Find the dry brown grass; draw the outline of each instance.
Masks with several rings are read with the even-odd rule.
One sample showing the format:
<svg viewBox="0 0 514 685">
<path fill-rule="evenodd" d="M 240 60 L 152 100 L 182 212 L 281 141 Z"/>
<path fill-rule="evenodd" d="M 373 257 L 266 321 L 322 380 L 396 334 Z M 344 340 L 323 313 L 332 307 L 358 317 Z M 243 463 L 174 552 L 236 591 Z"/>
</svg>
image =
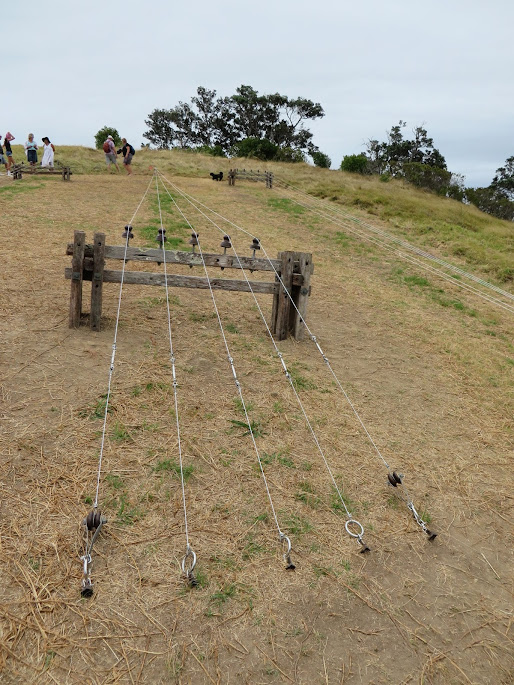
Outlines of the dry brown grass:
<svg viewBox="0 0 514 685">
<path fill-rule="evenodd" d="M 179 481 L 171 465 L 177 458 L 163 292 L 133 285 L 124 291 L 100 502 L 110 520 L 95 547 L 92 600 L 80 600 L 80 523 L 94 489 L 102 420 L 94 416 L 106 387 L 118 291 L 115 285 L 105 285 L 103 332 L 67 329 L 68 283 L 63 279 L 65 246 L 75 230 L 105 230 L 108 244 L 117 243 L 149 179 L 81 176 L 71 182 L 22 180 L 23 189 L 3 200 L 2 297 L 2 468 L 0 665 L 3 683 L 92 683 L 507 683 L 512 681 L 511 591 L 512 449 L 512 318 L 488 304 L 460 294 L 465 310 L 443 307 L 427 292 L 399 280 L 397 259 L 351 241 L 342 246 L 332 225 L 268 206 L 269 193 L 259 186 L 241 183 L 232 189 L 209 180 L 174 178 L 178 185 L 259 236 L 272 255 L 282 248 L 314 252 L 315 268 L 309 323 L 374 437 L 392 464 L 404 470 L 411 494 L 440 536 L 430 545 L 385 484 L 384 472 L 310 342 L 280 344 L 287 362 L 308 384 L 301 394 L 331 464 L 366 531 L 372 554 L 363 557 L 344 531 L 343 520 L 334 510 L 330 484 L 249 295 L 219 294 L 217 299 L 250 413 L 265 434 L 257 441 L 268 462 L 266 470 L 281 525 L 291 535 L 296 572 L 284 572 L 275 530 L 249 438 L 230 428 L 242 416 L 207 292 L 173 291 L 173 322 L 185 464 L 194 468 L 186 487 L 190 537 L 198 558 L 199 589 L 186 590 L 178 568 L 185 544 Z M 196 224 L 205 250 L 216 251 L 220 237 L 204 222 Z M 154 207 L 145 204 L 134 225 L 135 234 L 152 219 Z M 237 240 L 238 253 L 249 254 L 247 236 Z M 263 310 L 270 313 L 270 299 L 261 297 Z"/>
</svg>

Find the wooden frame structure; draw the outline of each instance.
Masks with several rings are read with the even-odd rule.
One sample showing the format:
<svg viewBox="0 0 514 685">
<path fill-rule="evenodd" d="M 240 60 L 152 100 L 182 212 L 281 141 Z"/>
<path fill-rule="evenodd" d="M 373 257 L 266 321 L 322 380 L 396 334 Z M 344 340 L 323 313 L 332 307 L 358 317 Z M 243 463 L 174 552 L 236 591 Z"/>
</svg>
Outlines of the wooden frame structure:
<svg viewBox="0 0 514 685">
<path fill-rule="evenodd" d="M 311 293 L 310 279 L 313 272 L 312 254 L 288 251 L 279 253 L 277 259 L 269 259 L 239 256 L 239 260 L 232 254 L 211 254 L 170 250 L 166 250 L 166 266 L 203 267 L 202 255 L 206 266 L 224 269 L 242 269 L 275 273 L 273 282 L 249 281 L 255 294 L 273 294 L 271 330 L 276 340 L 283 340 L 290 334 L 297 340 L 303 339 L 304 327 L 302 323 L 306 316 L 309 297 Z M 82 313 L 82 294 L 84 281 L 91 281 L 90 330 L 100 331 L 102 307 L 102 287 L 104 282 L 121 283 L 122 270 L 105 269 L 105 260 L 119 260 L 162 263 L 162 249 L 127 248 L 125 256 L 125 246 L 109 246 L 105 244 L 105 233 L 95 232 L 93 244 L 86 244 L 84 231 L 74 231 L 74 242 L 67 245 L 66 254 L 72 256 L 71 268 L 65 268 L 65 278 L 71 280 L 69 315 L 69 328 L 79 327 Z M 167 273 L 167 286 L 201 289 L 209 289 L 209 283 L 213 289 L 244 292 L 251 292 L 247 281 L 228 278 L 209 278 L 173 273 Z M 163 273 L 124 270 L 124 284 L 164 286 L 166 281 Z"/>
<path fill-rule="evenodd" d="M 228 185 L 235 185 L 235 179 L 238 178 L 249 180 L 257 182 L 262 181 L 265 183 L 266 187 L 272 189 L 273 187 L 273 173 L 265 171 L 255 170 L 237 169 L 230 169 L 228 173 Z"/>
<path fill-rule="evenodd" d="M 69 181 L 72 173 L 71 168 L 56 161 L 54 168 L 26 165 L 22 163 L 14 164 L 11 169 L 13 180 L 22 180 L 23 174 L 38 175 L 61 176 L 63 181 Z"/>
</svg>

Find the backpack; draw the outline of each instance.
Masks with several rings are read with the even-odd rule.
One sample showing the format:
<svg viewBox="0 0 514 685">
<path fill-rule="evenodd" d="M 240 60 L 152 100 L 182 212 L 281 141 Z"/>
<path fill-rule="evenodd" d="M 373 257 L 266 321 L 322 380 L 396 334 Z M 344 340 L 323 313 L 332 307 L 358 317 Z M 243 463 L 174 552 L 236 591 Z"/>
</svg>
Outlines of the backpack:
<svg viewBox="0 0 514 685">
<path fill-rule="evenodd" d="M 111 150 L 110 145 L 108 140 L 106 140 L 103 144 L 103 150 L 105 153 L 109 153 Z"/>
<path fill-rule="evenodd" d="M 129 145 L 130 149 L 130 154 L 135 155 L 135 151 L 132 145 Z"/>
</svg>

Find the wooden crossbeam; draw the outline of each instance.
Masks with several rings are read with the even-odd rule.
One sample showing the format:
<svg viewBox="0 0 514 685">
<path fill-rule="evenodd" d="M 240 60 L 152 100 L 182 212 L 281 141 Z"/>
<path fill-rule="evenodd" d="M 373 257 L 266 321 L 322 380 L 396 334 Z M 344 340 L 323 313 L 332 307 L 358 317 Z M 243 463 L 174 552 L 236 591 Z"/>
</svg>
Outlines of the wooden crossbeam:
<svg viewBox="0 0 514 685">
<path fill-rule="evenodd" d="M 141 262 L 153 262 L 162 263 L 163 259 L 162 250 L 153 248 L 145 249 L 128 247 L 126 255 L 124 246 L 109 246 L 105 245 L 105 259 L 114 259 Z M 278 272 L 281 266 L 281 259 L 265 259 L 240 256 L 239 259 L 244 270 Z M 203 266 L 202 258 L 198 252 L 189 252 L 174 250 L 166 250 L 166 263 L 171 264 L 180 264 L 188 266 Z M 237 269 L 241 268 L 236 257 L 230 254 L 224 255 L 208 253 L 202 253 L 205 264 L 209 266 Z M 93 245 L 86 244 L 84 257 L 93 257 Z M 67 255 L 73 255 L 74 243 L 68 243 L 66 251 Z"/>
<path fill-rule="evenodd" d="M 200 289 L 208 289 L 210 283 L 213 289 L 230 291 L 251 292 L 248 282 L 244 280 L 213 278 L 208 279 L 204 277 L 179 275 L 180 274 L 167 274 L 167 286 L 172 287 L 180 287 Z M 162 286 L 166 285 L 164 273 L 125 271 L 123 280 L 126 285 L 132 284 Z M 278 292 L 280 284 L 271 282 L 249 281 L 252 291 L 259 294 L 274 294 Z M 120 283 L 123 271 L 119 270 L 103 270 L 103 282 Z M 83 274 L 83 281 L 92 281 L 94 272 L 85 270 Z M 72 279 L 72 268 L 65 268 L 65 279 Z M 297 275 L 302 279 L 301 275 Z"/>
</svg>

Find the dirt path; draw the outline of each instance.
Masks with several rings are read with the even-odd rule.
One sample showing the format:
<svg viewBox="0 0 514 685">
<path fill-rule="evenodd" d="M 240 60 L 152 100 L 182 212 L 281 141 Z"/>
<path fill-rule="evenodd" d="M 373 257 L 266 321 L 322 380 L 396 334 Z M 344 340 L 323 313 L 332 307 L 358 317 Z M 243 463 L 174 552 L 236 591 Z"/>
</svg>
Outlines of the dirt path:
<svg viewBox="0 0 514 685">
<path fill-rule="evenodd" d="M 93 496 L 118 292 L 116 285 L 105 284 L 103 332 L 67 329 L 69 282 L 64 280 L 65 248 L 75 230 L 105 230 L 108 244 L 121 244 L 121 234 L 150 178 L 77 177 L 70 183 L 24 181 L 3 193 L 0 289 L 2 391 L 0 565 L 0 666 L 2 683 L 328 683 L 511 683 L 514 676 L 512 653 L 512 323 L 507 313 L 450 291 L 442 284 L 420 287 L 406 277 L 412 272 L 394 258 L 337 235 L 337 228 L 283 204 L 272 205 L 264 188 L 240 183 L 236 188 L 201 180 L 175 179 L 181 187 L 260 237 L 271 255 L 282 249 L 313 251 L 316 266 L 308 321 L 375 441 L 390 463 L 404 472 L 412 498 L 440 535 L 431 545 L 385 482 L 385 471 L 310 341 L 280 345 L 348 506 L 363 524 L 371 553 L 363 556 L 345 533 L 341 507 L 273 351 L 250 295 L 223 293 L 216 298 L 259 443 L 280 525 L 291 536 L 296 572 L 284 572 L 273 519 L 249 438 L 232 422 L 244 419 L 207 293 L 176 289 L 172 306 L 187 494 L 189 534 L 198 558 L 198 589 L 185 590 L 179 568 L 185 543 L 163 290 L 132 285 L 124 290 L 100 501 L 110 520 L 96 546 L 93 570 L 95 593 L 91 600 L 81 600 L 80 523 Z M 220 236 L 202 220 L 195 224 L 208 251 L 218 251 Z M 135 244 L 141 243 L 141 227 L 155 219 L 155 207 L 148 204 L 134 222 Z M 238 238 L 238 252 L 248 255 L 250 238 Z M 269 316 L 272 301 L 261 295 L 262 310 Z M 462 308 L 442 304 L 443 296 L 461 302 Z"/>
</svg>

